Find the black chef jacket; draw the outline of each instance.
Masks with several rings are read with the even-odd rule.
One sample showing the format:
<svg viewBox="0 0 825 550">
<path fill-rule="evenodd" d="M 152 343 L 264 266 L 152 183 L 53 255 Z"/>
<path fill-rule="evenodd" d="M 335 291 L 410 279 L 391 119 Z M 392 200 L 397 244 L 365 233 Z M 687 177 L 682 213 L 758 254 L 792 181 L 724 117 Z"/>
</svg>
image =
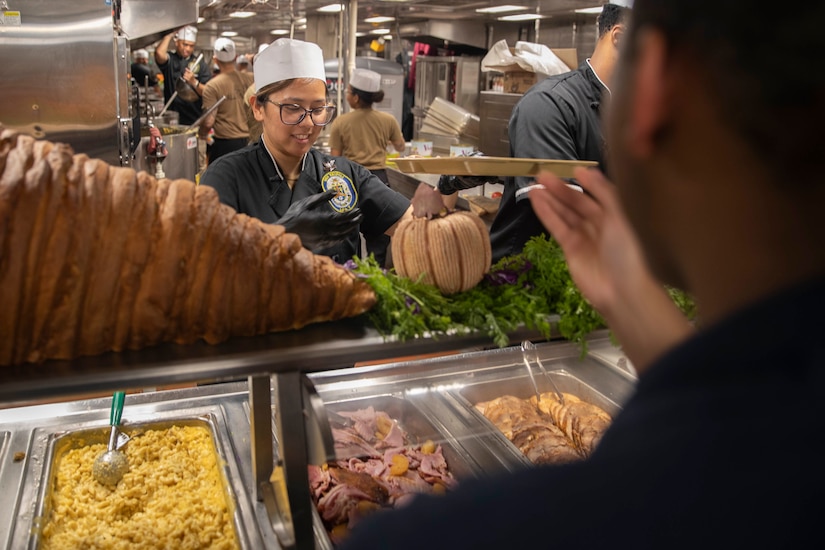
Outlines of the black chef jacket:
<svg viewBox="0 0 825 550">
<path fill-rule="evenodd" d="M 196 59 L 195 55 L 183 59 L 178 53 L 171 51 L 165 64 L 158 64 L 158 68 L 162 71 L 164 82 L 164 101 L 168 102 L 176 90 L 177 82 L 184 73 L 188 64 Z M 194 123 L 203 113 L 201 97 L 192 102 L 185 100 L 178 95 L 168 109 L 179 113 L 179 124 L 188 126 Z M 199 82 L 206 84 L 212 76 L 209 64 L 203 59 L 196 68 L 195 75 Z"/>
<path fill-rule="evenodd" d="M 535 467 L 491 479 L 488 471 L 479 482 L 465 480 L 456 490 L 440 497 L 418 497 L 400 510 L 374 513 L 352 532 L 339 550 L 371 549 L 418 550 L 425 532 L 427 549 L 622 549 L 653 550 L 822 548 L 824 541 L 819 503 L 825 490 L 821 437 L 825 411 L 825 324 L 825 278 L 778 294 L 737 312 L 668 352 L 640 376 L 636 391 L 614 420 L 589 460 L 571 465 Z"/>
<path fill-rule="evenodd" d="M 510 157 L 561 160 L 588 160 L 603 163 L 604 143 L 600 117 L 601 96 L 606 89 L 586 60 L 577 70 L 549 77 L 530 88 L 514 107 L 509 124 Z M 491 226 L 491 242 L 494 262 L 505 256 L 520 253 L 529 237 L 545 233 L 544 227 L 535 215 L 527 195 L 515 196 L 517 190 L 533 183 L 532 177 L 506 178 L 498 212 Z"/>
<path fill-rule="evenodd" d="M 312 148 L 305 156 L 301 173 L 292 190 L 260 140 L 253 144 L 219 158 L 208 166 L 199 181 L 216 189 L 222 202 L 238 211 L 268 223 L 275 223 L 282 217 L 293 202 L 321 192 L 323 182 L 335 179 L 346 188 L 342 199 L 345 209 L 359 207 L 364 217 L 359 228 L 353 231 L 346 240 L 333 247 L 315 252 L 330 257 L 338 263 L 343 263 L 360 253 L 360 233 L 372 236 L 382 234 L 403 216 L 410 204 L 408 199 L 390 188 L 365 168 L 342 157 L 332 157 Z M 333 206 L 323 205 L 327 209 Z"/>
</svg>

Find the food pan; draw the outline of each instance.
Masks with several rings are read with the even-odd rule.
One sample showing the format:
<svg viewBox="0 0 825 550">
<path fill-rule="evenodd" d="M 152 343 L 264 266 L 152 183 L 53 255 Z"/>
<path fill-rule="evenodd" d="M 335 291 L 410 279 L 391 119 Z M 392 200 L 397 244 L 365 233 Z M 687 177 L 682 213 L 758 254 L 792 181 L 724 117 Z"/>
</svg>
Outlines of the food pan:
<svg viewBox="0 0 825 550">
<path fill-rule="evenodd" d="M 478 423 L 480 431 L 489 431 L 495 434 L 501 445 L 526 465 L 532 465 L 528 458 L 511 442 L 503 434 L 497 427 L 475 408 L 476 404 L 507 395 L 511 395 L 523 399 L 528 399 L 535 395 L 535 390 L 524 366 L 514 365 L 508 369 L 500 371 L 493 377 L 484 377 L 466 384 L 462 388 L 451 391 L 450 395 L 462 409 L 462 413 L 469 421 Z M 568 369 L 566 361 L 557 361 L 544 363 L 549 380 L 535 368 L 533 372 L 536 383 L 540 392 L 552 392 L 556 387 L 560 392 L 572 394 L 584 401 L 599 407 L 614 418 L 621 408 L 620 404 L 613 400 Z"/>
<path fill-rule="evenodd" d="M 345 413 L 367 408 L 371 406 L 376 411 L 384 411 L 408 434 L 409 445 L 414 446 L 424 444 L 428 440 L 441 445 L 443 455 L 446 461 L 448 469 L 459 483 L 464 479 L 475 477 L 479 474 L 475 463 L 449 435 L 438 428 L 439 423 L 413 401 L 390 395 L 380 395 L 371 397 L 325 403 L 326 410 L 335 413 Z M 334 548 L 332 540 L 324 529 L 324 536 L 318 541 L 321 549 Z M 316 508 L 315 510 L 316 525 L 324 525 Z M 340 428 L 340 418 L 332 420 L 333 428 Z M 350 457 L 338 457 L 345 459 Z"/>
<path fill-rule="evenodd" d="M 377 411 L 384 411 L 393 419 L 397 421 L 400 427 L 407 433 L 410 440 L 410 445 L 420 445 L 429 440 L 442 445 L 444 455 L 451 472 L 458 480 L 469 477 L 475 477 L 478 473 L 473 466 L 474 462 L 460 450 L 460 446 L 454 445 L 449 434 L 441 431 L 436 427 L 438 422 L 433 419 L 419 407 L 410 400 L 390 395 L 383 395 L 368 398 L 325 403 L 326 408 L 336 413 L 350 412 L 372 406 Z"/>
<path fill-rule="evenodd" d="M 106 444 L 108 440 L 109 426 L 94 427 L 81 427 L 68 428 L 50 434 L 46 452 L 33 525 L 28 545 L 30 549 L 45 547 L 41 530 L 46 526 L 53 511 L 52 507 L 53 499 L 57 490 L 57 477 L 60 461 L 72 450 L 95 444 Z M 222 434 L 216 427 L 217 420 L 213 414 L 207 413 L 202 415 L 185 417 L 169 418 L 153 421 L 129 423 L 120 427 L 134 441 L 149 430 L 157 430 L 168 429 L 174 426 L 184 427 L 188 426 L 205 428 L 210 435 L 211 450 L 215 453 L 222 494 L 228 508 L 232 530 L 238 548 L 249 548 L 248 542 L 243 534 L 243 525 L 238 508 L 235 494 L 229 481 L 230 475 L 224 445 L 217 444 Z M 129 508 L 128 499 L 124 499 L 123 507 Z M 131 514 L 133 511 L 124 511 L 124 514 Z M 183 498 L 179 503 L 183 506 Z"/>
</svg>

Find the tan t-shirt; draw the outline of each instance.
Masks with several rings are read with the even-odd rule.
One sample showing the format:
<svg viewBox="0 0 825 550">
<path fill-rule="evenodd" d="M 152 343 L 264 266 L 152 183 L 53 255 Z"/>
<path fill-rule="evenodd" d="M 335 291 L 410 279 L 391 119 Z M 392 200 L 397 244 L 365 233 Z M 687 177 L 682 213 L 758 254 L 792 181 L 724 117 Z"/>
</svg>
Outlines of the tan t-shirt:
<svg viewBox="0 0 825 550">
<path fill-rule="evenodd" d="M 371 170 L 384 168 L 386 160 L 386 146 L 392 142 L 399 142 L 404 140 L 399 124 L 393 116 L 388 113 L 370 109 L 356 109 L 337 118 L 332 124 L 330 131 L 330 148 L 341 150 L 343 156 Z"/>
<path fill-rule="evenodd" d="M 218 74 L 205 85 L 203 92 L 202 101 L 204 112 L 215 104 L 224 94 L 227 98 L 218 106 L 215 115 L 215 122 L 213 126 L 216 138 L 225 139 L 248 138 L 249 132 L 246 111 L 244 107 L 244 93 L 254 79 L 252 73 L 232 71 L 233 72 Z"/>
</svg>

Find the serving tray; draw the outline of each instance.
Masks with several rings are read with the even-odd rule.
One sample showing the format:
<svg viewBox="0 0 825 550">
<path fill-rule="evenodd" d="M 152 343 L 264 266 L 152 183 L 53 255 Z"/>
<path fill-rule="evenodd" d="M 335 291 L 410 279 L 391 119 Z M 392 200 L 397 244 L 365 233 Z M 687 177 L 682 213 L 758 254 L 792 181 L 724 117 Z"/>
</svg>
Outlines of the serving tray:
<svg viewBox="0 0 825 550">
<path fill-rule="evenodd" d="M 598 164 L 593 161 L 553 160 L 500 157 L 430 157 L 412 158 L 406 157 L 393 159 L 397 167 L 403 173 L 420 173 L 450 175 L 496 176 L 526 176 L 535 175 L 542 171 L 550 172 L 564 178 L 573 177 L 573 170 L 578 167 L 594 167 Z"/>
</svg>

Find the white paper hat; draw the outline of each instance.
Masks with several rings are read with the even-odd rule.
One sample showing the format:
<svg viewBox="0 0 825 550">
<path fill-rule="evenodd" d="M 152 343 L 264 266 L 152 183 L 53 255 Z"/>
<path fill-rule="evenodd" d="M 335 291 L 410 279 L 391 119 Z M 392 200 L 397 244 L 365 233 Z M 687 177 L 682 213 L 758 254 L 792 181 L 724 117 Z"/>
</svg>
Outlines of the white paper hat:
<svg viewBox="0 0 825 550">
<path fill-rule="evenodd" d="M 185 26 L 178 30 L 175 36 L 176 39 L 185 41 L 190 42 L 197 42 L 197 35 L 198 31 L 196 27 L 189 25 L 191 26 Z"/>
<path fill-rule="evenodd" d="M 235 43 L 230 38 L 220 37 L 214 42 L 214 54 L 217 59 L 222 62 L 230 62 L 235 60 L 236 54 Z"/>
<path fill-rule="evenodd" d="M 326 75 L 322 50 L 317 44 L 288 38 L 281 38 L 271 44 L 257 55 L 254 61 L 254 79 L 256 93 L 268 85 L 285 80 L 297 78 L 314 78 L 326 82 Z"/>
<path fill-rule="evenodd" d="M 366 69 L 357 68 L 353 70 L 349 83 L 351 87 L 366 92 L 376 92 L 380 91 L 381 76 L 379 73 Z"/>
<path fill-rule="evenodd" d="M 247 55 L 243 54 L 239 56 L 238 55 L 236 62 L 239 65 L 249 64 L 249 59 Z"/>
<path fill-rule="evenodd" d="M 148 59 L 149 55 L 147 50 L 143 49 L 137 49 L 133 54 L 134 59 Z"/>
</svg>

